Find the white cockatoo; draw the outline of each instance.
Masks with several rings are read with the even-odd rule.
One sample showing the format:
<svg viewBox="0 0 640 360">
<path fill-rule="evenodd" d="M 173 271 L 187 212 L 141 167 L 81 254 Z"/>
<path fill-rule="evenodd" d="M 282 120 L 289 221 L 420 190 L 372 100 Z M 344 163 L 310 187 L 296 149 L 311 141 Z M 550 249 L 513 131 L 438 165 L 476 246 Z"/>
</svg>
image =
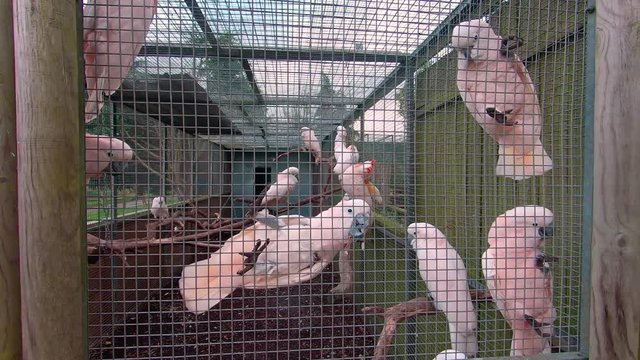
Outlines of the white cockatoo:
<svg viewBox="0 0 640 360">
<path fill-rule="evenodd" d="M 521 60 L 514 54 L 508 52 L 507 41 L 496 34 L 488 23 L 480 19 L 460 23 L 453 29 L 451 46 L 458 51 L 458 62 L 457 85 L 466 106 L 480 126 L 499 144 L 499 155 L 496 168 L 496 175 L 519 180 L 542 174 L 553 168 L 553 164 L 540 139 L 543 123 L 543 116 L 536 90 L 528 72 Z"/>
<path fill-rule="evenodd" d="M 553 334 L 553 323 L 556 317 L 556 312 L 553 302 L 553 279 L 550 266 L 551 258 L 543 253 L 540 248 L 546 238 L 553 235 L 553 213 L 544 207 L 531 205 L 514 208 L 497 217 L 488 233 L 488 248 L 482 258 L 482 266 L 487 285 L 496 306 L 512 329 L 511 356 L 525 356 L 551 352 L 549 339 Z"/>
<path fill-rule="evenodd" d="M 350 238 L 362 236 L 367 223 L 363 222 L 370 214 L 370 207 L 361 199 L 342 201 L 312 218 L 305 218 L 297 216 L 279 217 L 287 226 L 274 228 L 259 222 L 226 241 L 224 245 L 209 258 L 186 266 L 179 281 L 179 287 L 187 309 L 192 312 L 199 313 L 206 311 L 217 304 L 239 287 L 252 288 L 269 288 L 295 285 L 313 278 L 344 246 Z M 315 262 L 316 257 L 320 260 L 318 266 Z"/>
<path fill-rule="evenodd" d="M 301 127 L 301 136 L 303 147 L 312 154 L 314 158 L 316 163 L 321 162 L 322 158 L 322 153 L 321 144 L 317 137 L 316 138 L 315 132 L 311 129 L 307 127 Z"/>
<path fill-rule="evenodd" d="M 85 134 L 85 158 L 86 172 L 85 179 L 87 184 L 92 178 L 98 178 L 104 171 L 108 170 L 112 172 L 120 172 L 126 167 L 127 163 L 133 159 L 134 153 L 130 146 L 123 141 L 115 138 L 102 135 Z"/>
<path fill-rule="evenodd" d="M 338 175 L 339 178 L 342 178 L 342 174 L 346 171 L 345 170 L 359 162 L 359 153 L 357 147 L 354 145 L 349 145 L 340 152 L 335 152 L 334 155 L 336 160 L 336 164 L 333 169 L 333 172 Z"/>
<path fill-rule="evenodd" d="M 445 350 L 436 355 L 433 360 L 467 360 L 467 356 L 465 354 L 455 350 L 451 349 L 447 350 Z"/>
<path fill-rule="evenodd" d="M 154 218 L 159 219 L 164 219 L 169 217 L 169 210 L 166 204 L 166 199 L 164 196 L 161 196 L 153 198 L 151 207 L 150 211 Z"/>
<path fill-rule="evenodd" d="M 340 125 L 336 127 L 336 135 L 334 141 L 334 152 L 338 147 L 342 148 L 346 147 L 347 140 L 348 134 L 347 130 L 344 126 Z"/>
<path fill-rule="evenodd" d="M 123 80 L 127 75 L 134 61 L 145 41 L 148 30 L 156 12 L 157 0 L 87 0 L 83 10 L 83 49 L 85 65 L 85 77 L 88 94 L 88 98 L 85 104 L 85 122 L 91 121 L 98 115 L 103 105 L 103 96 L 112 95 L 120 86 Z"/>
<path fill-rule="evenodd" d="M 357 163 L 347 168 L 342 174 L 341 183 L 344 191 L 351 199 L 359 198 L 364 199 L 368 204 L 372 205 L 374 202 L 379 204 L 383 203 L 383 200 L 379 190 L 370 180 L 371 177 L 375 168 L 375 160 L 368 161 Z"/>
<path fill-rule="evenodd" d="M 477 328 L 477 315 L 471 300 L 467 280 L 467 271 L 464 263 L 455 248 L 451 246 L 444 234 L 436 227 L 427 223 L 413 223 L 408 226 L 407 231 L 411 239 L 411 244 L 417 255 L 420 273 L 433 299 L 435 307 L 445 313 L 449 324 L 451 348 L 473 358 L 478 352 Z"/>
<path fill-rule="evenodd" d="M 277 203 L 286 198 L 294 191 L 298 183 L 299 170 L 295 167 L 290 167 L 277 174 L 276 181 L 269 186 L 261 202 L 261 206 L 269 205 L 273 203 Z"/>
</svg>

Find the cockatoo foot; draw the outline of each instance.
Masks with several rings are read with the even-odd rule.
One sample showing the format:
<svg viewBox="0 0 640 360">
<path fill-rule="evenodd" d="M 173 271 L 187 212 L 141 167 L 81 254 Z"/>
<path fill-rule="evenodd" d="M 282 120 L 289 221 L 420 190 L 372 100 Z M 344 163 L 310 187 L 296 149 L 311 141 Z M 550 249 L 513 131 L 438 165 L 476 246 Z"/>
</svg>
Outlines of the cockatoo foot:
<svg viewBox="0 0 640 360">
<path fill-rule="evenodd" d="M 243 275 L 255 267 L 255 264 L 258 257 L 264 250 L 268 245 L 270 243 L 270 239 L 266 239 L 263 245 L 262 240 L 258 240 L 255 245 L 251 252 L 240 252 L 239 254 L 247 258 L 244 260 L 245 267 L 241 270 L 236 273 L 239 275 Z"/>
<path fill-rule="evenodd" d="M 503 38 L 501 42 L 500 52 L 503 56 L 507 57 L 511 57 L 514 55 L 513 50 L 517 49 L 523 45 L 523 40 L 515 35 L 510 35 Z"/>
</svg>

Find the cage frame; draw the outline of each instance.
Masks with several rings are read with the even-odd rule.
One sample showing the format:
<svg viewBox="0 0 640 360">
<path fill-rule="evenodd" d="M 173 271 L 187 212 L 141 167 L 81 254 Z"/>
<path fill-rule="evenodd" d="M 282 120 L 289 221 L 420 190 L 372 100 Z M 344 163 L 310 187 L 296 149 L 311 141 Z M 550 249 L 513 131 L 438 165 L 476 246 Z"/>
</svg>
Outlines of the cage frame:
<svg viewBox="0 0 640 360">
<path fill-rule="evenodd" d="M 66 293 L 68 298 L 85 300 L 86 278 L 83 274 L 87 250 L 83 248 L 85 228 L 83 217 L 84 190 L 65 195 L 70 204 L 71 222 L 78 227 L 71 239 L 50 222 L 36 222 L 27 205 L 28 200 L 51 200 L 53 195 L 25 193 L 8 200 L 20 216 L 15 219 L 2 219 L 3 243 L 22 249 L 20 267 L 23 273 L 34 270 L 51 274 L 71 270 L 72 276 L 64 283 L 40 288 L 42 280 L 19 275 L 17 271 L 7 273 L 13 280 L 13 284 L 20 283 L 23 287 L 21 294 L 14 291 L 9 303 L 14 322 L 6 329 L 11 336 L 8 351 L 30 358 L 63 356 L 67 359 L 86 359 L 87 344 L 86 329 L 86 304 L 82 306 L 83 312 L 55 301 L 49 304 L 43 303 L 47 291 Z M 596 358 L 613 350 L 612 345 L 598 342 L 596 330 L 620 331 L 625 319 L 617 319 L 605 324 L 596 322 L 606 310 L 591 303 L 592 296 L 601 299 L 615 294 L 596 281 L 604 276 L 601 268 L 591 268 L 590 261 L 602 255 L 603 247 L 620 245 L 615 233 L 593 231 L 598 227 L 627 229 L 629 225 L 619 218 L 614 221 L 614 225 L 594 216 L 594 207 L 609 202 L 599 190 L 616 193 L 620 191 L 614 187 L 614 180 L 628 175 L 616 173 L 613 180 L 603 180 L 606 176 L 603 164 L 610 157 L 625 156 L 616 146 L 602 141 L 605 135 L 595 131 L 634 120 L 630 119 L 615 120 L 615 116 L 605 117 L 604 109 L 622 116 L 621 110 L 615 110 L 616 102 L 602 92 L 606 90 L 596 72 L 605 71 L 608 56 L 619 53 L 632 55 L 625 39 L 613 40 L 596 34 L 596 17 L 608 26 L 617 21 L 621 22 L 616 31 L 633 22 L 633 18 L 618 19 L 609 7 L 621 8 L 624 4 L 620 0 L 608 5 L 604 0 L 589 0 L 585 35 L 587 43 L 585 109 L 584 195 L 583 210 L 582 259 L 581 334 L 580 353 L 541 358 L 572 359 Z M 38 47 L 39 54 L 69 60 L 72 65 L 64 72 L 78 84 L 78 88 L 60 89 L 56 83 L 43 83 L 46 89 L 64 92 L 62 106 L 74 116 L 82 113 L 81 83 L 80 79 L 79 14 L 77 4 L 56 0 L 46 5 L 23 2 L 4 2 L 0 15 L 14 21 L 14 33 L 2 32 L 1 44 L 15 45 L 15 81 L 34 82 L 41 79 L 27 70 L 26 65 L 43 65 L 35 57 L 24 52 L 24 44 L 31 43 Z M 47 264 L 30 264 L 25 248 L 37 252 L 38 239 L 24 231 L 18 233 L 15 222 L 23 229 L 28 225 L 38 232 L 49 231 L 54 245 L 63 246 L 72 240 L 74 253 Z M 14 119 L 19 132 L 30 127 L 64 125 L 70 113 L 59 112 L 46 119 L 35 112 L 19 120 L 8 101 L 0 109 Z M 11 86 L 2 88 L 2 94 L 16 99 L 16 107 L 23 117 L 32 101 L 43 106 L 55 101 L 43 91 L 32 94 L 30 90 Z M 15 153 L 23 155 L 15 164 L 17 168 L 17 185 L 38 161 L 43 150 L 26 151 L 22 145 L 8 143 Z M 84 123 L 63 137 L 75 152 L 82 153 L 84 146 L 81 139 Z M 632 76 L 617 76 L 613 82 L 623 88 L 640 90 L 636 77 Z M 143 54 L 189 54 L 183 49 L 143 47 Z M 38 41 L 52 33 L 61 36 L 71 53 L 63 53 L 58 44 Z M 420 54 L 403 59 L 397 70 L 409 73 Z M 2 63 L 2 81 L 13 78 L 14 64 L 9 61 Z M 73 188 L 81 189 L 82 173 L 80 165 L 71 175 Z M 15 301 L 22 304 L 22 309 L 30 309 L 29 314 L 22 313 L 22 330 L 15 326 L 15 315 L 20 313 Z M 349 118 L 356 118 L 362 114 L 373 99 L 366 98 Z M 283 60 L 292 54 L 278 50 L 266 51 L 262 54 Z M 638 66 L 632 67 L 633 55 L 616 60 L 618 64 L 625 64 L 638 75 Z M 621 135 L 628 141 L 640 135 L 638 127 L 629 127 L 633 130 Z M 635 244 L 636 259 L 630 261 L 619 255 L 619 260 L 636 268 L 640 265 L 637 260 L 638 248 Z M 14 259 L 0 257 L 2 268 L 15 268 Z M 637 329 L 622 339 L 631 346 L 638 338 Z M 68 157 L 67 150 L 55 147 L 48 150 L 58 157 Z M 613 206 L 631 217 L 640 216 L 636 210 Z M 61 209 L 54 206 L 43 209 L 46 214 L 54 214 Z M 238 49 L 239 57 L 261 52 Z M 637 298 L 640 288 L 637 284 L 629 289 Z M 638 198 L 640 189 L 632 193 L 617 195 Z M 376 54 L 376 61 L 393 57 L 392 55 Z M 1 190 L 16 195 L 16 185 Z M 607 43 L 606 51 L 596 51 L 597 44 Z M 342 55 L 365 59 L 364 54 L 352 53 Z M 68 334 L 60 339 L 58 328 L 63 327 Z M 324 58 L 322 53 L 309 53 L 305 56 Z M 636 165 L 626 170 L 637 173 L 640 167 Z M 212 48 L 200 49 L 205 57 Z M 625 310 L 638 314 L 637 306 Z M 46 11 L 33 12 L 34 7 Z M 380 98 L 380 89 L 373 98 Z M 631 349 L 638 356 L 640 349 Z M 79 155 L 73 161 L 81 163 Z M 17 131 L 8 127 L 8 132 Z M 61 181 L 56 186 L 64 187 Z M 33 31 L 19 31 L 28 28 Z"/>
</svg>

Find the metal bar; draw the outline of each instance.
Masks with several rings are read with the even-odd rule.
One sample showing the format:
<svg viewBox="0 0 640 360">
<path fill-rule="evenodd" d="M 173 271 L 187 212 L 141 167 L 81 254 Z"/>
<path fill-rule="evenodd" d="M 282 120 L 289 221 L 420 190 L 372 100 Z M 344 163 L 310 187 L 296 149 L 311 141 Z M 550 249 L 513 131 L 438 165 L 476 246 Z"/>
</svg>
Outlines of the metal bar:
<svg viewBox="0 0 640 360">
<path fill-rule="evenodd" d="M 16 154 L 16 112 L 14 79 L 13 9 L 11 0 L 1 0 L 0 5 L 0 46 L 4 51 L 0 53 L 0 111 L 0 142 L 4 150 L 0 153 L 0 202 L 3 206 L 3 210 L 0 214 L 0 267 L 0 332 L 0 359 L 21 359 L 20 286 L 19 259 L 18 212 L 17 194 L 18 188 L 16 174 L 17 169 Z"/>
<path fill-rule="evenodd" d="M 502 1 L 490 1 L 485 4 L 480 0 L 469 0 L 457 6 L 447 17 L 407 58 L 406 61 L 401 61 L 399 65 L 366 97 L 361 106 L 345 117 L 342 122 L 347 123 L 358 117 L 360 112 L 366 111 L 400 84 L 405 79 L 403 75 L 407 66 L 420 66 L 423 62 L 427 61 L 441 49 L 437 44 L 447 38 L 455 25 L 468 19 L 472 13 L 482 6 L 490 9 L 493 4 L 498 4 Z"/>
<path fill-rule="evenodd" d="M 321 105 L 344 106 L 355 106 L 361 103 L 362 99 L 356 99 L 347 97 L 341 98 L 325 98 L 317 96 L 305 97 L 272 96 L 264 98 L 264 105 L 282 105 L 286 106 L 297 105 Z M 255 105 L 254 102 L 239 99 L 224 100 L 224 104 L 237 105 Z"/>
<path fill-rule="evenodd" d="M 17 180 L 20 187 L 18 194 L 18 213 L 20 244 L 20 261 L 23 355 L 23 359 L 58 359 L 79 360 L 88 358 L 86 304 L 87 262 L 84 164 L 84 128 L 82 104 L 81 22 L 79 2 L 73 1 L 53 0 L 49 1 L 17 1 L 13 2 L 16 110 L 20 119 L 17 123 Z"/>
<path fill-rule="evenodd" d="M 115 180 L 115 174 L 110 172 L 109 181 L 110 179 L 111 197 L 110 216 L 109 239 L 115 240 L 116 238 L 115 229 L 117 225 L 117 190 Z M 116 103 L 109 101 L 106 107 L 109 112 L 109 121 L 111 129 L 111 136 L 118 137 L 117 131 L 117 127 L 115 115 L 117 110 Z"/>
<path fill-rule="evenodd" d="M 201 29 L 205 37 L 211 46 L 218 49 L 218 56 L 222 56 L 220 53 L 220 48 L 217 40 L 204 15 L 196 1 L 197 0 L 183 0 L 192 13 L 196 22 Z M 241 57 L 242 66 L 245 72 L 247 79 L 251 84 L 255 96 L 259 105 L 264 103 L 263 95 L 261 93 L 250 65 L 246 57 Z"/>
<path fill-rule="evenodd" d="M 215 48 L 211 47 L 185 47 L 178 45 L 161 45 L 147 44 L 140 49 L 139 56 L 152 56 L 169 57 L 173 56 L 184 57 L 221 57 L 264 60 L 319 61 L 360 62 L 372 62 L 395 63 L 406 61 L 410 54 L 375 52 L 348 52 L 350 51 L 332 52 L 327 50 L 313 49 L 249 49 L 234 47 Z"/>
<path fill-rule="evenodd" d="M 415 64 L 409 64 L 405 69 L 405 83 L 404 87 L 406 108 L 405 147 L 405 155 L 404 198 L 407 226 L 415 217 L 415 198 L 416 193 L 415 188 L 416 181 L 415 174 L 415 125 L 416 121 L 415 100 Z M 415 251 L 406 243 L 405 252 L 407 261 L 405 263 L 405 289 L 407 300 L 415 298 L 417 294 L 416 282 L 417 278 L 416 257 Z M 417 319 L 414 317 L 407 320 L 406 355 L 408 360 L 415 360 L 417 357 Z"/>
<path fill-rule="evenodd" d="M 591 289 L 589 285 L 591 280 L 591 252 L 593 217 L 593 187 L 594 137 L 594 110 L 595 86 L 596 17 L 594 13 L 596 0 L 589 0 L 587 6 L 586 24 L 584 32 L 585 36 L 585 67 L 584 71 L 585 79 L 584 107 L 583 164 L 583 200 L 581 257 L 581 280 L 582 278 L 580 309 L 580 332 L 579 351 L 582 356 L 589 357 L 590 305 Z"/>
</svg>

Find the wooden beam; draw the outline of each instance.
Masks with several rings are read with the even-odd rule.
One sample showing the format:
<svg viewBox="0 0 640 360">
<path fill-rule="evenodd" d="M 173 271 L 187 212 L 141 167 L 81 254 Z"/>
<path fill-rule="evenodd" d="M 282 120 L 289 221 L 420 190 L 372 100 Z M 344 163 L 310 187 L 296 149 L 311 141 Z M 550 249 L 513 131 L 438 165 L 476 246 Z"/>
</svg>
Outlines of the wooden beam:
<svg viewBox="0 0 640 360">
<path fill-rule="evenodd" d="M 0 156 L 0 203 L 2 207 L 0 214 L 0 359 L 16 360 L 21 358 L 20 295 L 18 221 L 17 214 L 16 133 L 14 74 L 12 0 L 0 0 L 0 50 L 0 80 L 0 114 Z"/>
<path fill-rule="evenodd" d="M 87 359 L 85 282 L 87 257 L 86 252 L 84 193 L 84 160 L 81 65 L 80 40 L 81 33 L 80 8 L 78 1 L 60 0 L 43 1 L 14 1 L 15 80 L 17 123 L 17 177 L 20 188 L 18 194 L 18 218 L 19 224 L 23 359 Z"/>
<path fill-rule="evenodd" d="M 589 352 L 590 359 L 618 359 L 625 360 L 638 359 L 640 323 L 640 283 L 637 278 L 640 273 L 640 164 L 640 103 L 637 98 L 640 91 L 640 62 L 638 58 L 640 47 L 640 2 L 620 0 L 597 0 L 596 5 L 595 92 L 594 115 L 594 154 L 593 205 L 590 331 Z"/>
</svg>

